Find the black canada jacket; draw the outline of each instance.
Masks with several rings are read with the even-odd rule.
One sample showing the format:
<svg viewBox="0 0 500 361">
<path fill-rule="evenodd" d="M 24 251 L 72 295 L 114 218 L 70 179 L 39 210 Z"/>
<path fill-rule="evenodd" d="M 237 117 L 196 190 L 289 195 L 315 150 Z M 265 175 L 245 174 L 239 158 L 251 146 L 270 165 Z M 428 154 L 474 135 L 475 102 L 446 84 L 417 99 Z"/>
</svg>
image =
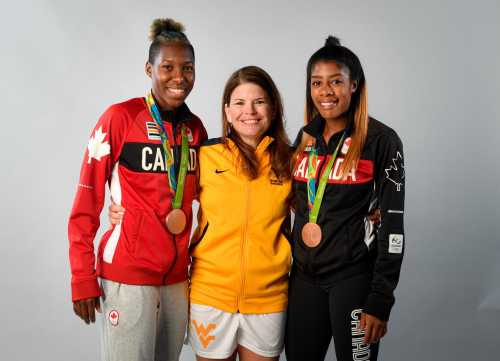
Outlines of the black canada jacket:
<svg viewBox="0 0 500 361">
<path fill-rule="evenodd" d="M 329 284 L 365 272 L 373 273 L 370 292 L 364 307 L 364 311 L 383 320 L 387 320 L 394 301 L 394 290 L 398 282 L 404 250 L 404 229 L 403 225 L 404 205 L 404 187 L 405 175 L 402 143 L 395 131 L 377 120 L 370 118 L 366 140 L 357 169 L 351 172 L 346 179 L 340 179 L 339 170 L 350 143 L 348 126 L 346 138 L 338 153 L 337 159 L 331 171 L 318 217 L 318 223 L 322 230 L 322 240 L 317 247 L 311 248 L 305 245 L 301 236 L 302 227 L 308 222 L 307 171 L 310 147 L 306 147 L 298 157 L 293 174 L 293 182 L 295 213 L 295 219 L 292 235 L 294 270 L 299 275 L 324 284 Z M 322 135 L 325 124 L 325 119 L 318 117 L 300 130 L 296 143 L 297 147 L 304 131 L 315 138 L 318 149 L 318 165 L 316 175 L 316 188 L 318 187 L 320 175 L 324 169 L 342 135 L 343 131 L 334 134 L 326 145 Z M 381 222 L 377 230 L 366 217 L 375 198 L 381 211 Z"/>
</svg>

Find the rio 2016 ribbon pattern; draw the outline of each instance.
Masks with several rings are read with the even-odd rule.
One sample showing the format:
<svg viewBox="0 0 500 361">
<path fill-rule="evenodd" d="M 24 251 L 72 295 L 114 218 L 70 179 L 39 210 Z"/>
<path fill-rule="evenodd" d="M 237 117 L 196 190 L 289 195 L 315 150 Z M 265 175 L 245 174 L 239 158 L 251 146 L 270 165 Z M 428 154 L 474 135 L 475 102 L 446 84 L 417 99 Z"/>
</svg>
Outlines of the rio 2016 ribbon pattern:
<svg viewBox="0 0 500 361">
<path fill-rule="evenodd" d="M 151 116 L 160 129 L 160 136 L 166 160 L 168 180 L 170 188 L 174 194 L 174 198 L 172 204 L 172 210 L 166 218 L 167 228 L 174 234 L 179 234 L 184 230 L 186 222 L 186 217 L 184 213 L 181 209 L 188 162 L 188 142 L 186 128 L 183 123 L 181 130 L 182 139 L 181 150 L 181 157 L 178 174 L 176 180 L 176 175 L 175 164 L 168 135 L 165 130 L 159 110 L 151 92 L 146 95 L 146 102 Z M 173 139 L 171 144 L 175 144 Z"/>
<path fill-rule="evenodd" d="M 316 189 L 316 181 L 315 177 L 318 155 L 317 147 L 313 147 L 310 152 L 307 173 L 308 180 L 307 185 L 308 204 L 309 212 L 309 222 L 305 224 L 302 230 L 302 238 L 305 244 L 310 247 L 315 247 L 320 243 L 322 235 L 321 229 L 317 223 L 319 212 L 328 180 L 329 175 L 332 169 L 337 156 L 338 151 L 345 138 L 346 133 L 345 130 L 321 176 L 317 190 Z"/>
</svg>

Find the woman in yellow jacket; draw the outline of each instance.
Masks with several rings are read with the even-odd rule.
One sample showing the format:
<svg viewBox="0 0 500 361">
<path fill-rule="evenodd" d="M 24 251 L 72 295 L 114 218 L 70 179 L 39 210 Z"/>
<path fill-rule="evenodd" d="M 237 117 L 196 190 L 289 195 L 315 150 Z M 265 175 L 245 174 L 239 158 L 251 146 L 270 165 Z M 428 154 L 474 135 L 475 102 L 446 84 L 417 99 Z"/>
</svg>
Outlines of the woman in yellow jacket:
<svg viewBox="0 0 500 361">
<path fill-rule="evenodd" d="M 283 109 L 280 95 L 273 81 L 265 71 L 255 66 L 248 66 L 240 69 L 231 75 L 226 84 L 223 96 L 222 107 L 223 136 L 208 141 L 200 147 L 199 156 L 200 163 L 199 224 L 193 240 L 197 243 L 192 252 L 189 339 L 199 361 L 210 359 L 234 360 L 238 353 L 241 360 L 277 360 L 282 350 L 287 302 L 288 276 L 291 260 L 290 246 L 284 232 L 289 213 L 288 201 L 291 189 L 290 168 L 290 148 L 283 124 Z"/>
</svg>

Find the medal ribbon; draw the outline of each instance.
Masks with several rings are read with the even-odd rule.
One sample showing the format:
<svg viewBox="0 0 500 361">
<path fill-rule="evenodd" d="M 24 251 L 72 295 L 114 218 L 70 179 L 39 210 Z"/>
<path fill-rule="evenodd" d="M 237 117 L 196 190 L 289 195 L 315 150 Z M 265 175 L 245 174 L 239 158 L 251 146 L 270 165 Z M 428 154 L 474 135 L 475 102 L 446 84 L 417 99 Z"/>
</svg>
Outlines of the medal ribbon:
<svg viewBox="0 0 500 361">
<path fill-rule="evenodd" d="M 316 192 L 316 185 L 315 174 L 318 155 L 318 151 L 316 147 L 312 149 L 309 155 L 308 169 L 307 173 L 308 179 L 307 183 L 309 214 L 309 222 L 316 223 L 326 187 L 329 175 L 332 169 L 337 156 L 338 151 L 345 138 L 346 133 L 345 130 L 335 149 L 326 167 L 321 175 L 318 187 Z"/>
<path fill-rule="evenodd" d="M 177 209 L 181 208 L 183 196 L 184 187 L 186 178 L 188 162 L 188 141 L 187 134 L 185 125 L 183 123 L 181 130 L 182 137 L 181 150 L 181 157 L 178 177 L 177 182 L 177 187 L 174 199 L 172 205 L 173 209 Z"/>
<path fill-rule="evenodd" d="M 160 112 L 155 102 L 151 92 L 149 92 L 146 97 L 146 102 L 151 116 L 160 129 L 160 136 L 163 149 L 165 154 L 168 179 L 170 188 L 175 194 L 174 199 L 172 204 L 172 208 L 177 209 L 181 207 L 188 163 L 188 154 L 189 150 L 188 146 L 188 142 L 185 125 L 183 123 L 181 131 L 182 136 L 181 151 L 181 157 L 178 177 L 176 181 L 175 163 L 173 158 L 173 154 L 170 143 L 168 139 L 168 135 L 164 127 Z M 175 144 L 174 140 L 171 144 Z"/>
<path fill-rule="evenodd" d="M 310 151 L 309 156 L 307 174 L 307 180 L 308 202 L 308 207 L 310 213 L 313 208 L 314 201 L 316 193 L 316 185 L 315 172 L 317 164 L 318 154 L 317 147 L 312 147 Z"/>
</svg>

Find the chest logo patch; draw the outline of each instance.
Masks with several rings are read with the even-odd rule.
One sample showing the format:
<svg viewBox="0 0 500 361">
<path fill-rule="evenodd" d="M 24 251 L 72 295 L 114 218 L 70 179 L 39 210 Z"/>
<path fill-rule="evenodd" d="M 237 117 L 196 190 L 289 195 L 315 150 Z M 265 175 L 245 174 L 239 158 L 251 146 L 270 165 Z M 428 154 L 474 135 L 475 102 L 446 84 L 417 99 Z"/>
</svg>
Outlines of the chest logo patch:
<svg viewBox="0 0 500 361">
<path fill-rule="evenodd" d="M 352 139 L 353 138 L 350 137 L 346 138 L 343 144 L 341 151 L 342 154 L 346 155 L 348 151 L 352 141 Z"/>
<path fill-rule="evenodd" d="M 186 133 L 188 140 L 189 143 L 192 143 L 194 139 L 193 136 L 192 132 L 190 128 L 186 126 L 185 129 L 186 129 Z"/>
<path fill-rule="evenodd" d="M 273 185 L 275 185 L 282 186 L 283 184 L 283 182 L 281 180 L 276 178 L 277 179 L 270 179 L 270 183 Z"/>
<path fill-rule="evenodd" d="M 153 140 L 161 140 L 161 139 L 160 135 L 161 131 L 157 124 L 154 122 L 146 122 L 146 129 L 148 137 L 148 139 Z"/>
</svg>

